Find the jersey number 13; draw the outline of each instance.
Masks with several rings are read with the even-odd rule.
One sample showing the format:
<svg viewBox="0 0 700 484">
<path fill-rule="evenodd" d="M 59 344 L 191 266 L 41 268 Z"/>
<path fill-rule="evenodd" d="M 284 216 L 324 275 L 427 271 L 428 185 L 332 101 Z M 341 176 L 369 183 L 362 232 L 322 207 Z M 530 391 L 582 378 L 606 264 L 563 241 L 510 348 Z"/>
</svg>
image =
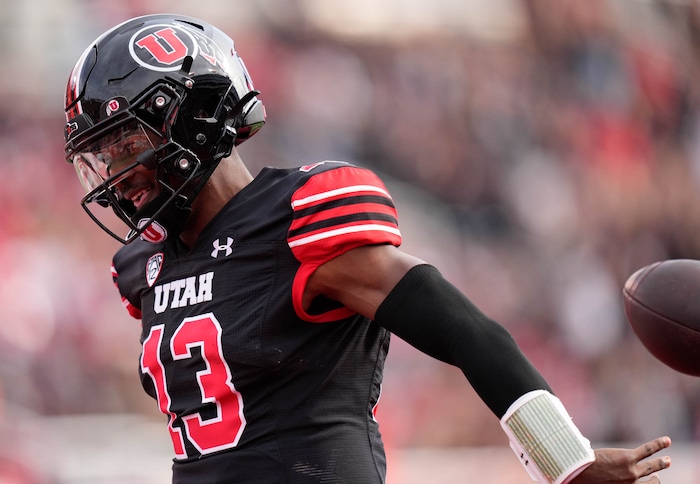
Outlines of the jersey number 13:
<svg viewBox="0 0 700 484">
<path fill-rule="evenodd" d="M 246 424 L 243 412 L 243 399 L 233 384 L 230 370 L 224 359 L 221 346 L 221 325 L 211 312 L 200 316 L 183 319 L 169 343 L 169 350 L 174 361 L 193 358 L 192 348 L 199 347 L 206 369 L 196 372 L 195 376 L 203 404 L 214 404 L 216 408 L 216 417 L 203 420 L 199 413 L 183 416 L 182 421 L 187 440 L 203 455 L 237 446 Z M 169 416 L 168 428 L 174 447 L 176 458 L 182 459 L 187 457 L 182 429 L 172 426 L 177 416 L 171 409 L 172 402 L 167 387 L 167 376 L 161 358 L 164 328 L 163 324 L 153 326 L 143 345 L 141 360 L 141 371 L 152 379 L 157 395 L 159 410 Z"/>
</svg>

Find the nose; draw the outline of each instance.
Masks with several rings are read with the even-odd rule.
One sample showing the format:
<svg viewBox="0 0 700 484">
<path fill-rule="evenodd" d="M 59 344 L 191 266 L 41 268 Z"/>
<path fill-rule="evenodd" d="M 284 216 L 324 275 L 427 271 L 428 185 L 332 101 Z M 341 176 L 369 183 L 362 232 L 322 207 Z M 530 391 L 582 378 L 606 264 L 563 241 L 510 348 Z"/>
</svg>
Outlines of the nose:
<svg viewBox="0 0 700 484">
<path fill-rule="evenodd" d="M 155 150 L 149 148 L 137 156 L 136 161 L 141 165 L 150 170 L 155 169 L 156 163 L 156 157 Z"/>
<path fill-rule="evenodd" d="M 155 170 L 149 169 L 139 164 L 134 164 L 134 166 L 125 173 L 123 177 L 116 181 L 113 185 L 117 195 L 121 198 L 131 195 L 134 191 L 147 187 L 151 189 L 156 189 L 158 185 L 156 181 L 156 174 Z"/>
<path fill-rule="evenodd" d="M 131 189 L 133 185 L 134 174 L 132 170 L 118 181 L 114 186 L 115 191 L 117 196 L 122 199 L 129 189 Z"/>
<path fill-rule="evenodd" d="M 141 165 L 132 162 L 115 164 L 120 171 L 126 168 L 129 169 L 118 178 L 113 185 L 119 196 L 122 197 L 130 189 L 135 185 L 137 176 L 140 172 L 145 171 Z"/>
</svg>

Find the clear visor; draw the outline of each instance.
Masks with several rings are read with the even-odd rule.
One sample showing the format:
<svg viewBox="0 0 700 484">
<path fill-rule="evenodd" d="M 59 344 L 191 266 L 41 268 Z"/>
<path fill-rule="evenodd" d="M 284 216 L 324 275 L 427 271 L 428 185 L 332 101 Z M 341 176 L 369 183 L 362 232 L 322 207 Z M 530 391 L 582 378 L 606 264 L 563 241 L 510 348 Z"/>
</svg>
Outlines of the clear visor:
<svg viewBox="0 0 700 484">
<path fill-rule="evenodd" d="M 133 121 L 108 133 L 97 140 L 87 144 L 73 154 L 71 159 L 79 179 L 87 194 L 109 181 L 109 186 L 113 187 L 123 178 L 127 176 L 129 169 L 133 167 L 139 155 L 150 149 L 155 150 L 159 143 L 158 136 L 153 132 L 144 128 L 140 123 Z"/>
</svg>

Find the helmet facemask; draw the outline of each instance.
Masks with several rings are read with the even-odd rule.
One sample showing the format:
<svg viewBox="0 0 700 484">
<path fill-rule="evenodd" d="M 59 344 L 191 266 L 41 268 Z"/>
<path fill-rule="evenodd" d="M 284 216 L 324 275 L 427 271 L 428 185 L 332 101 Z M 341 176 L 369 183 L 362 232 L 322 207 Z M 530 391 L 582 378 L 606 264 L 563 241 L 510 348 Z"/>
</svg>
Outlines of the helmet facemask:
<svg viewBox="0 0 700 484">
<path fill-rule="evenodd" d="M 152 109 L 143 108 L 153 104 L 161 105 L 163 120 L 174 119 L 178 103 L 172 101 L 178 95 L 165 96 L 163 88 L 157 88 L 145 103 L 123 107 L 112 118 L 96 125 L 74 140 L 67 149 L 69 159 L 74 165 L 80 181 L 87 193 L 80 203 L 95 222 L 111 236 L 123 243 L 128 243 L 139 236 L 152 242 L 159 242 L 171 235 L 177 235 L 184 227 L 190 212 L 191 202 L 196 195 L 198 183 L 205 171 L 199 158 L 172 140 L 167 120 L 158 130 L 150 124 L 161 116 L 153 116 Z M 127 106 L 126 100 L 120 99 L 120 105 Z M 172 108 L 166 108 L 169 101 Z M 111 208 L 112 214 L 104 208 Z"/>
<path fill-rule="evenodd" d="M 236 102 L 231 94 L 231 87 L 222 91 L 222 86 L 206 86 L 206 81 L 199 91 L 181 96 L 160 86 L 142 103 L 115 114 L 109 128 L 104 128 L 101 123 L 77 138 L 68 158 L 74 165 L 81 183 L 88 193 L 80 203 L 93 220 L 112 237 L 126 244 L 138 237 L 156 243 L 177 235 L 183 230 L 191 211 L 191 204 L 221 159 L 230 155 L 236 139 L 235 120 L 259 92 L 253 90 Z M 116 224 L 123 230 L 126 224 L 127 236 L 119 236 L 113 217 L 104 214 L 104 207 L 110 207 L 121 223 Z M 197 148 L 195 152 L 174 141 L 174 136 Z M 160 106 L 160 116 L 153 116 L 154 105 Z M 185 117 L 190 122 L 177 124 L 178 117 Z M 161 129 L 150 126 L 156 120 Z M 142 198 L 147 199 L 147 203 L 141 203 Z M 196 113 L 187 111 L 197 109 Z"/>
</svg>

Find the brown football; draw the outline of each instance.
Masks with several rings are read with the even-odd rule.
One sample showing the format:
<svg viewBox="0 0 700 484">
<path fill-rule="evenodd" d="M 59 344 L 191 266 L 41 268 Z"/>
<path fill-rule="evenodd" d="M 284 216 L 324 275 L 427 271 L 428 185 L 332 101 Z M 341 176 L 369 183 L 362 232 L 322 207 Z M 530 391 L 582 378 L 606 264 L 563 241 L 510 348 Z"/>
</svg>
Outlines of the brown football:
<svg viewBox="0 0 700 484">
<path fill-rule="evenodd" d="M 656 262 L 640 269 L 629 277 L 623 288 L 624 308 L 626 317 L 635 334 L 651 354 L 676 371 L 700 377 L 700 261 L 688 259 L 675 259 Z"/>
</svg>

